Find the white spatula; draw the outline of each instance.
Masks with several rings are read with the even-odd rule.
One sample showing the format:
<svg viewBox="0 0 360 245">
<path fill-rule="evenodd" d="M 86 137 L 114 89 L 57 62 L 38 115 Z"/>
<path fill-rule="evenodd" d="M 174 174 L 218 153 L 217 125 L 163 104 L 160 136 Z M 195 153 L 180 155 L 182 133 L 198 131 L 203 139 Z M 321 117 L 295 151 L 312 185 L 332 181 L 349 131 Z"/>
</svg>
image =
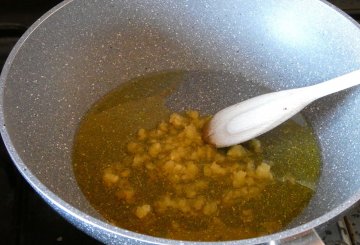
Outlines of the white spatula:
<svg viewBox="0 0 360 245">
<path fill-rule="evenodd" d="M 224 147 L 233 145 L 244 142 L 260 135 L 272 129 L 293 116 L 300 111 L 306 106 L 317 99 L 325 96 L 360 84 L 360 70 L 358 70 L 339 77 L 314 85 L 306 87 L 293 89 L 270 93 L 258 96 L 228 107 L 218 112 L 211 120 L 204 129 L 203 136 L 205 141 L 218 147 Z"/>
</svg>

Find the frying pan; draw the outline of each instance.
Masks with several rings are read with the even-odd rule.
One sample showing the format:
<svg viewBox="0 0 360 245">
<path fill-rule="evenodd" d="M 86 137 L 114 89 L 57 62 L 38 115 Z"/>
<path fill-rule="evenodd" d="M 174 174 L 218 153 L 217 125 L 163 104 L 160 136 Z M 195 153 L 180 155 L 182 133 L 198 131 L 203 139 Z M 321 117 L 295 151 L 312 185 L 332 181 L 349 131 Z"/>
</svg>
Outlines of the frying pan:
<svg viewBox="0 0 360 245">
<path fill-rule="evenodd" d="M 310 85 L 335 77 L 360 68 L 360 30 L 358 24 L 335 7 L 323 1 L 309 0 L 230 0 L 226 1 L 216 0 L 153 0 L 149 1 L 131 0 L 67 0 L 55 7 L 35 23 L 18 42 L 7 60 L 0 78 L 1 95 L 0 110 L 1 134 L 16 166 L 24 177 L 41 196 L 58 212 L 81 230 L 103 242 L 111 244 L 181 244 L 177 241 L 147 236 L 115 227 L 104 220 L 90 205 L 81 192 L 74 177 L 71 164 L 72 145 L 75 132 L 81 118 L 93 103 L 120 84 L 136 77 L 150 73 L 173 70 L 197 71 L 216 75 L 207 76 L 209 84 L 224 82 L 221 100 L 216 104 L 200 99 L 194 106 L 206 112 L 213 112 L 230 104 L 260 93 L 256 88 L 265 87 L 271 91 Z M 305 210 L 293 223 L 280 232 L 266 236 L 238 241 L 230 241 L 222 244 L 281 244 L 305 239 L 311 230 L 342 214 L 360 199 L 360 139 L 360 89 L 356 88 L 329 96 L 306 108 L 304 115 L 315 134 L 321 151 L 322 161 L 321 176 L 314 196 Z M 243 81 L 253 81 L 252 93 L 232 93 L 242 88 Z M 201 98 L 210 98 L 219 94 L 210 91 Z M 194 75 L 193 80 L 194 84 L 203 77 Z"/>
</svg>

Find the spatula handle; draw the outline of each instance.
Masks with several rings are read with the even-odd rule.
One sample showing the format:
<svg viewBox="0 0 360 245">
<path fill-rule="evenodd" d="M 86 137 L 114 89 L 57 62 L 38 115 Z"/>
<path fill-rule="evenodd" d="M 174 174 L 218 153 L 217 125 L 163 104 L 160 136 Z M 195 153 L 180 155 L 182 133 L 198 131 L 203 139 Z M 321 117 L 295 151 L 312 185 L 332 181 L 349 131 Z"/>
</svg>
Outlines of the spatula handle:
<svg viewBox="0 0 360 245">
<path fill-rule="evenodd" d="M 300 111 L 306 106 L 315 100 L 322 97 L 360 84 L 360 70 L 358 70 L 313 86 L 285 90 L 261 95 L 228 107 L 215 114 L 204 131 L 204 139 L 208 142 L 218 147 L 224 147 L 243 142 L 260 135 L 268 131 L 282 123 Z"/>
<path fill-rule="evenodd" d="M 336 78 L 327 81 L 322 83 L 307 87 L 307 92 L 312 93 L 307 95 L 309 96 L 313 96 L 314 100 L 325 96 L 345 89 L 355 86 L 360 84 L 360 70 L 356 70 L 356 71 L 351 72 Z"/>
</svg>

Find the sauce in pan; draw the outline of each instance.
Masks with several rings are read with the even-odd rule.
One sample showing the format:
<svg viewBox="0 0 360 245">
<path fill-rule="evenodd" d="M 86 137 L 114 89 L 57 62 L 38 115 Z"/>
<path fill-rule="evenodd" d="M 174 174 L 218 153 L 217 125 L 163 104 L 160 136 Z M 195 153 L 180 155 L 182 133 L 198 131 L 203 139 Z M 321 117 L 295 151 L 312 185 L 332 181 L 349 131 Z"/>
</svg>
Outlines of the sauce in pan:
<svg viewBox="0 0 360 245">
<path fill-rule="evenodd" d="M 174 113 L 164 104 L 166 100 L 182 84 L 183 72 L 171 72 L 137 79 L 124 84 L 104 97 L 95 104 L 84 117 L 75 136 L 73 163 L 76 178 L 84 194 L 97 211 L 113 224 L 135 232 L 173 239 L 200 241 L 215 241 L 244 239 L 269 234 L 280 230 L 301 213 L 308 203 L 314 192 L 320 170 L 320 153 L 310 127 L 292 120 L 285 123 L 267 134 L 243 144 L 224 149 L 217 149 L 204 143 L 201 138 L 201 129 L 209 117 L 193 110 Z"/>
</svg>

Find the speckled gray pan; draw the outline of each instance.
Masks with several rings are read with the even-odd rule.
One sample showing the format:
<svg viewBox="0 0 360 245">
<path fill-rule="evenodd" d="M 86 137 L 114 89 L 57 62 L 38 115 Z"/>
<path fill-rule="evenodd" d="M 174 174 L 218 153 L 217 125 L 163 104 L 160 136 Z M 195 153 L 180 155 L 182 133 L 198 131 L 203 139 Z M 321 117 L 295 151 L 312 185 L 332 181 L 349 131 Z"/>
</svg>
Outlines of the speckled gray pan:
<svg viewBox="0 0 360 245">
<path fill-rule="evenodd" d="M 7 61 L 0 78 L 1 94 L 0 111 L 1 133 L 16 166 L 27 180 L 53 208 L 75 225 L 98 240 L 111 244 L 178 244 L 178 241 L 155 238 L 116 228 L 109 224 L 91 207 L 78 188 L 71 168 L 71 155 L 74 133 L 81 117 L 97 99 L 120 84 L 132 78 L 149 73 L 171 70 L 182 70 L 193 71 L 189 88 L 196 89 L 205 84 L 210 86 L 196 97 L 183 96 L 179 108 L 191 105 L 207 112 L 213 112 L 222 107 L 259 93 L 261 87 L 274 90 L 310 85 L 360 68 L 360 27 L 338 10 L 322 1 L 310 0 L 97 0 L 76 0 L 63 2 L 37 21 L 18 42 Z M 320 225 L 335 217 L 356 203 L 360 198 L 360 88 L 355 88 L 320 100 L 307 108 L 303 114 L 314 129 L 322 152 L 323 166 L 320 182 L 315 195 L 308 207 L 300 217 L 282 232 L 254 239 L 229 242 L 225 244 L 253 244 L 287 240 Z M 242 84 L 247 80 L 253 81 L 254 86 L 246 93 L 242 92 Z M 224 83 L 223 91 L 210 90 L 214 83 Z"/>
</svg>

